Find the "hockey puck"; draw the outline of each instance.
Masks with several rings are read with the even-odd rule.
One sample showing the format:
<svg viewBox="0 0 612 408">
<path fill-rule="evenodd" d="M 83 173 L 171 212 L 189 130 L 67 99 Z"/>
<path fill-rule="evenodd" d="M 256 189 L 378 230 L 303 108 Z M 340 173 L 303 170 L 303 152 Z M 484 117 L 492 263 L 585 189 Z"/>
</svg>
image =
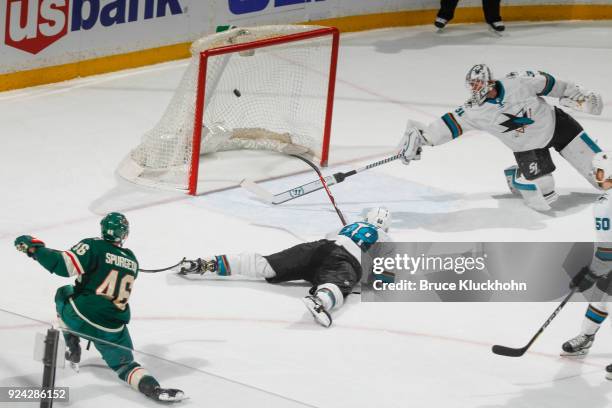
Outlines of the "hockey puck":
<svg viewBox="0 0 612 408">
<path fill-rule="evenodd" d="M 234 89 L 233 92 L 236 97 L 241 97 L 241 93 L 238 89 Z"/>
</svg>

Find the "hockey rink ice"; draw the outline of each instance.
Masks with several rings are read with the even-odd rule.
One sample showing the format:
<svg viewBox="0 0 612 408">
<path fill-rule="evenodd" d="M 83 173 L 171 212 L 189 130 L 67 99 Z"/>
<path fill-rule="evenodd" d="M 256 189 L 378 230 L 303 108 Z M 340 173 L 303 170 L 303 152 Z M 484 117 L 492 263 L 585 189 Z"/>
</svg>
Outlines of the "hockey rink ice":
<svg viewBox="0 0 612 408">
<path fill-rule="evenodd" d="M 166 387 L 182 388 L 190 398 L 176 406 L 205 407 L 327 407 L 532 408 L 609 407 L 612 403 L 612 382 L 604 379 L 604 367 L 612 362 L 612 327 L 605 322 L 587 359 L 572 360 L 559 357 L 561 343 L 578 334 L 586 303 L 570 303 L 524 357 L 514 359 L 491 354 L 491 344 L 523 346 L 557 305 L 548 303 L 360 303 L 358 294 L 350 296 L 342 309 L 334 313 L 334 326 L 328 330 L 315 323 L 300 301 L 310 286 L 299 283 L 276 286 L 249 280 L 184 279 L 168 273 L 140 274 L 130 300 L 133 319 L 129 326 L 138 360 Z M 98 236 L 100 216 L 111 210 L 124 212 L 132 225 L 126 246 L 134 251 L 143 268 L 161 268 L 186 258 L 245 251 L 274 252 L 304 241 L 317 239 L 341 225 L 322 191 L 274 208 L 258 201 L 241 188 L 196 197 L 118 186 L 113 174 L 119 162 L 161 116 L 188 62 L 178 61 L 144 68 L 0 94 L 2 215 L 0 219 L 1 307 L 48 323 L 55 320 L 53 297 L 56 288 L 71 281 L 52 275 L 13 249 L 13 239 L 22 234 L 36 235 L 52 248 L 66 249 L 85 237 Z M 601 117 L 571 113 L 604 150 L 612 148 L 612 24 L 608 22 L 566 22 L 558 23 L 511 23 L 502 39 L 488 32 L 483 24 L 449 26 L 444 34 L 435 34 L 432 26 L 380 30 L 342 35 L 332 134 L 331 166 L 323 172 L 347 171 L 393 152 L 409 117 L 426 123 L 463 103 L 468 96 L 463 77 L 472 64 L 486 62 L 498 77 L 515 70 L 541 70 L 600 92 L 607 104 Z M 556 185 L 560 196 L 553 213 L 536 213 L 508 192 L 502 169 L 515 163 L 511 151 L 491 136 L 473 131 L 446 145 L 425 149 L 422 160 L 403 167 L 398 161 L 355 176 L 332 188 L 338 204 L 348 218 L 356 221 L 370 206 L 387 206 L 394 215 L 390 233 L 396 241 L 593 241 L 590 206 L 599 194 L 554 151 Z M 142 407 L 156 404 L 119 381 L 93 348 L 83 353 L 80 373 L 59 368 L 56 386 L 70 386 L 70 407 Z M 45 324 L 0 312 L 0 386 L 40 385 L 42 365 L 32 359 L 35 332 L 46 331 Z M 313 171 L 261 184 L 275 193 L 316 178 Z M 334 149 L 358 151 L 351 162 L 334 167 Z M 237 160 L 235 171 L 249 173 Z"/>
</svg>

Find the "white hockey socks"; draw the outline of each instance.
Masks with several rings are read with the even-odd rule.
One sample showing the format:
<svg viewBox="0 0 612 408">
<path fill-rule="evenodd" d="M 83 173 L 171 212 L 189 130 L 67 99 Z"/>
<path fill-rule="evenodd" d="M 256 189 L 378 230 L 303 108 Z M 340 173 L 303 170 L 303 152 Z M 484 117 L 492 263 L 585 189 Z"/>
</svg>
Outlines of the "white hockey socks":
<svg viewBox="0 0 612 408">
<path fill-rule="evenodd" d="M 582 326 L 582 334 L 592 335 L 596 333 L 608 315 L 607 308 L 607 302 L 596 302 L 594 303 L 590 303 L 587 309 L 584 320 Z"/>
<path fill-rule="evenodd" d="M 240 253 L 242 254 L 226 255 L 217 257 L 219 264 L 217 274 L 221 276 L 234 275 L 240 275 L 255 278 L 272 278 L 276 276 L 276 273 L 266 259 L 262 255 L 255 253 Z M 225 258 L 220 261 L 219 258 Z M 224 264 L 222 268 L 221 261 Z"/>
</svg>

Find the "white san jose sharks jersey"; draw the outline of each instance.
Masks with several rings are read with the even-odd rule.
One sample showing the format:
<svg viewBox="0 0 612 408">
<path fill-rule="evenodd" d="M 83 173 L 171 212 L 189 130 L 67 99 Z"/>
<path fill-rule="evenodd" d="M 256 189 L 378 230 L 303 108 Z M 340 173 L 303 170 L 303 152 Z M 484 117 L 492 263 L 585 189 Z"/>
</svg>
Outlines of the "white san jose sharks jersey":
<svg viewBox="0 0 612 408">
<path fill-rule="evenodd" d="M 611 224 L 612 212 L 612 203 L 607 191 L 599 198 L 593 206 L 594 225 L 596 239 L 594 257 L 590 268 L 599 275 L 607 274 L 612 268 L 612 228 Z"/>
<path fill-rule="evenodd" d="M 362 259 L 362 253 L 367 253 L 372 257 L 372 252 L 371 248 L 375 243 L 392 242 L 391 238 L 381 229 L 376 226 L 364 221 L 350 223 L 340 230 L 332 231 L 326 235 L 326 239 L 337 242 L 336 244 L 345 248 L 355 259 L 361 263 Z M 393 247 L 386 247 L 385 251 L 393 252 Z M 381 256 L 379 253 L 375 256 Z M 382 248 L 378 247 L 379 251 Z"/>
<path fill-rule="evenodd" d="M 442 144 L 457 138 L 469 130 L 478 130 L 485 131 L 497 137 L 514 152 L 520 152 L 545 147 L 549 143 L 553 136 L 555 125 L 555 116 L 553 107 L 547 103 L 543 97 L 562 97 L 567 85 L 566 82 L 555 79 L 552 75 L 542 72 L 527 71 L 523 73 L 511 73 L 495 83 L 498 94 L 495 99 L 488 99 L 480 106 L 468 103 L 445 115 L 430 124 L 424 131 L 424 135 L 428 142 L 433 145 Z"/>
</svg>

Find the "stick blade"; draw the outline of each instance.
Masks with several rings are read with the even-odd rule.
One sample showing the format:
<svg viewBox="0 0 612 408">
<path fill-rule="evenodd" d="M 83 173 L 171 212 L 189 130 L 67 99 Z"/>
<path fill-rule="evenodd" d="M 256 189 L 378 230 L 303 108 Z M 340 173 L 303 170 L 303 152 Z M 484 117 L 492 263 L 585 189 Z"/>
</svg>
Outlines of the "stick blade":
<svg viewBox="0 0 612 408">
<path fill-rule="evenodd" d="M 517 349 L 499 345 L 494 345 L 492 348 L 492 352 L 499 355 L 511 357 L 520 357 L 525 354 L 526 350 L 525 348 L 521 348 Z"/>
<path fill-rule="evenodd" d="M 240 186 L 253 194 L 262 201 L 269 204 L 274 204 L 274 197 L 271 193 L 260 186 L 252 180 L 248 179 L 244 179 L 240 184 Z"/>
</svg>

